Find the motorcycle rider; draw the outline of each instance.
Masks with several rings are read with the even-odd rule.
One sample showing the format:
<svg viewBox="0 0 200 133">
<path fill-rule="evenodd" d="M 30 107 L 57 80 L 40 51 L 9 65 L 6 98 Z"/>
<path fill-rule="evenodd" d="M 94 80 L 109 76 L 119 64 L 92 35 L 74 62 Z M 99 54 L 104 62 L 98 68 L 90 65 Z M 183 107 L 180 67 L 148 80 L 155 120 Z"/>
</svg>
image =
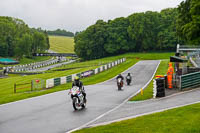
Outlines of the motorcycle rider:
<svg viewBox="0 0 200 133">
<path fill-rule="evenodd" d="M 122 81 L 122 85 L 123 87 L 123 82 L 124 78 L 121 74 L 119 74 L 116 79 L 117 81 L 120 77 Z"/>
<path fill-rule="evenodd" d="M 83 85 L 84 84 L 80 81 L 78 76 L 77 75 L 74 79 L 73 83 L 72 84 L 72 88 L 75 86 L 79 87 L 80 92 L 83 94 L 85 102 L 86 100 L 86 95 Z"/>
<path fill-rule="evenodd" d="M 126 80 L 128 86 L 131 82 L 132 78 L 129 72 L 127 76 L 126 75 Z"/>
</svg>

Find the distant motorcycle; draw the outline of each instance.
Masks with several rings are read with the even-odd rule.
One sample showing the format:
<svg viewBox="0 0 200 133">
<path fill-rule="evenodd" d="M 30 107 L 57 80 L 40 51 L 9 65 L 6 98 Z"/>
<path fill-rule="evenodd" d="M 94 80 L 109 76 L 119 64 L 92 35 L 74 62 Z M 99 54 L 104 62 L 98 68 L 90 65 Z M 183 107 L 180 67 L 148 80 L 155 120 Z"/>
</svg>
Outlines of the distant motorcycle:
<svg viewBox="0 0 200 133">
<path fill-rule="evenodd" d="M 129 75 L 126 79 L 127 85 L 130 85 L 131 81 L 131 77 Z"/>
<path fill-rule="evenodd" d="M 123 82 L 121 78 L 118 78 L 117 81 L 118 90 L 122 90 L 123 84 Z"/>
<path fill-rule="evenodd" d="M 75 86 L 71 89 L 70 88 L 69 94 L 71 94 L 72 103 L 74 110 L 77 110 L 82 109 L 86 107 L 86 100 L 85 100 L 83 95 L 79 89 L 79 87 Z"/>
</svg>

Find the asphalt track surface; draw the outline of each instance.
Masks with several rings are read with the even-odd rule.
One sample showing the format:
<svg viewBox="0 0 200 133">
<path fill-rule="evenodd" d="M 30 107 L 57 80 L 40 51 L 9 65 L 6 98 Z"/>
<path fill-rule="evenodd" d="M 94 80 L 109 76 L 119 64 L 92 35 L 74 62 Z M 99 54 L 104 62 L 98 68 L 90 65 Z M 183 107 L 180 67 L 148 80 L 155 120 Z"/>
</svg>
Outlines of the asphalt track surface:
<svg viewBox="0 0 200 133">
<path fill-rule="evenodd" d="M 130 87 L 125 85 L 123 91 L 117 91 L 116 80 L 114 79 L 98 84 L 94 85 L 86 86 L 87 99 L 88 101 L 86 109 L 78 111 L 74 111 L 72 107 L 72 103 L 71 99 L 69 95 L 67 95 L 68 91 L 62 91 L 41 96 L 19 101 L 7 104 L 0 105 L 0 133 L 55 133 L 64 133 L 84 125 L 87 123 L 92 121 L 103 114 L 115 108 L 125 101 L 126 99 L 140 90 L 152 77 L 160 61 L 141 61 L 136 64 L 123 74 L 124 77 L 129 71 L 133 77 L 133 81 Z"/>
<path fill-rule="evenodd" d="M 196 103 L 200 103 L 200 88 L 199 88 L 188 91 L 182 92 L 181 92 L 162 98 L 146 100 L 144 101 L 132 102 L 128 102 L 124 104 L 117 109 L 95 121 L 85 126 L 88 127 L 102 125 L 108 124 L 111 123 L 118 121 L 124 120 L 141 116 L 154 113 L 157 112 L 161 112 L 166 110 L 184 106 Z"/>
</svg>

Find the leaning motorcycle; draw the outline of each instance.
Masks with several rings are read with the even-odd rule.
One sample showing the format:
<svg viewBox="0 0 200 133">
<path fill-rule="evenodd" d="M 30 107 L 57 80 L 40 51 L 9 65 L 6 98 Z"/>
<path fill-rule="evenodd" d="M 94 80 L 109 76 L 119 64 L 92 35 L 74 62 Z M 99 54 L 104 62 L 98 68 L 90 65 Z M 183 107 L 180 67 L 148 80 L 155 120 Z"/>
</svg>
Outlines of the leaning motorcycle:
<svg viewBox="0 0 200 133">
<path fill-rule="evenodd" d="M 74 87 L 70 89 L 69 94 L 71 94 L 72 103 L 74 110 L 77 110 L 82 109 L 86 107 L 86 99 L 85 101 L 84 96 L 79 89 L 79 87 L 75 86 Z"/>
<path fill-rule="evenodd" d="M 122 90 L 123 84 L 123 82 L 121 78 L 118 78 L 117 81 L 118 90 Z"/>
</svg>

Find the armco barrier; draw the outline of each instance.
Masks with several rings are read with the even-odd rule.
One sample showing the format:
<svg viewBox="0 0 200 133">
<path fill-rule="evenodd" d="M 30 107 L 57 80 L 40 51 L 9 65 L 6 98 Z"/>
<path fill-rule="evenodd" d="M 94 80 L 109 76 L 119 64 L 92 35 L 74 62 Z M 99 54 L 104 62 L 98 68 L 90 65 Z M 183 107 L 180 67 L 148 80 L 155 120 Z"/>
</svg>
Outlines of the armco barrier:
<svg viewBox="0 0 200 133">
<path fill-rule="evenodd" d="M 74 74 L 67 76 L 57 78 L 51 79 L 47 79 L 46 82 L 46 88 L 50 88 L 58 85 L 68 83 L 73 81 L 76 76 L 80 77 L 81 78 L 87 77 L 94 74 L 97 74 L 104 71 L 117 65 L 127 60 L 124 58 L 122 59 L 120 59 L 111 63 L 109 63 L 93 70 L 86 71 L 81 73 Z"/>
<path fill-rule="evenodd" d="M 198 86 L 200 85 L 200 72 L 193 72 L 195 73 L 191 73 L 184 75 L 180 76 L 180 88 L 182 91 L 182 89 L 191 87 Z"/>
</svg>

